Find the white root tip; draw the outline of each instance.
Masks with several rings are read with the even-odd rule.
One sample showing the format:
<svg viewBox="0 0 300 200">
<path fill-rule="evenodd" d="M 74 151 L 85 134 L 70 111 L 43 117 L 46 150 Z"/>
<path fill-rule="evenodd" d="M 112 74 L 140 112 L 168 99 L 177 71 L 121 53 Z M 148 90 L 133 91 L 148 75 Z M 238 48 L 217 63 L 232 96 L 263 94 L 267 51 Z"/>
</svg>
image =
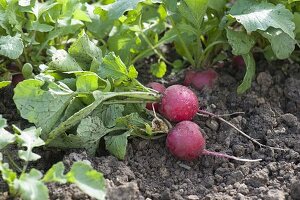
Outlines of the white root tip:
<svg viewBox="0 0 300 200">
<path fill-rule="evenodd" d="M 226 158 L 235 160 L 245 162 L 258 162 L 263 160 L 261 159 L 246 159 L 233 156 L 222 153 L 209 151 L 209 150 L 204 149 L 202 153 L 202 155 L 209 155 L 217 157 Z"/>
</svg>

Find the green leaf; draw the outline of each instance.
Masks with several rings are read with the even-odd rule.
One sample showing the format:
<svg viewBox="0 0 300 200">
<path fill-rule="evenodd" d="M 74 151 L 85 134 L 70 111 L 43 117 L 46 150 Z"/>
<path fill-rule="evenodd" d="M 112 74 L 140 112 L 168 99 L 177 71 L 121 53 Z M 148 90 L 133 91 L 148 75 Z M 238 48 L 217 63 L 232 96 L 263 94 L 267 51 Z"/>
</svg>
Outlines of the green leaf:
<svg viewBox="0 0 300 200">
<path fill-rule="evenodd" d="M 11 169 L 10 169 L 8 164 L 6 163 L 4 163 L 0 162 L 0 169 L 3 180 L 5 180 L 11 189 L 12 186 L 13 188 L 13 183 L 17 177 L 17 173 L 15 172 Z"/>
<path fill-rule="evenodd" d="M 82 119 L 77 129 L 77 133 L 76 137 L 77 137 L 81 139 L 82 143 L 81 147 L 86 149 L 88 154 L 91 155 L 95 155 L 97 149 L 99 144 L 99 140 L 105 135 L 107 134 L 107 130 L 102 121 L 100 117 L 96 116 L 92 116 L 94 117 L 89 117 Z"/>
<path fill-rule="evenodd" d="M 80 75 L 78 76 L 76 80 L 76 87 L 78 92 L 91 92 L 97 89 L 98 89 L 98 80 L 99 78 L 97 74 L 90 72 L 91 73 Z"/>
<path fill-rule="evenodd" d="M 49 199 L 48 189 L 44 183 L 40 180 L 42 176 L 41 172 L 35 169 L 31 169 L 31 170 L 28 175 L 27 173 L 21 175 L 20 179 L 15 179 L 14 183 L 14 187 L 16 188 L 22 199 L 27 200 L 34 200 Z"/>
<path fill-rule="evenodd" d="M 183 0 L 179 6 L 178 8 L 182 16 L 183 17 L 189 22 L 198 30 L 202 29 L 201 28 L 201 25 L 205 15 L 208 4 L 208 0 Z"/>
<path fill-rule="evenodd" d="M 244 77 L 243 81 L 239 86 L 236 93 L 241 94 L 243 93 L 251 87 L 251 85 L 253 78 L 255 74 L 255 61 L 252 54 L 251 53 L 247 53 L 249 54 L 242 55 L 247 68 L 246 73 Z"/>
<path fill-rule="evenodd" d="M 0 89 L 5 87 L 9 85 L 10 85 L 11 81 L 0 81 Z"/>
<path fill-rule="evenodd" d="M 226 29 L 227 33 L 227 36 L 229 44 L 232 46 L 232 53 L 235 55 L 241 55 L 246 54 L 250 52 L 255 43 L 255 41 L 254 37 L 242 31 L 235 31 L 230 29 Z"/>
<path fill-rule="evenodd" d="M 68 54 L 65 50 L 61 49 L 62 50 L 55 50 L 53 51 L 52 60 L 49 64 L 49 67 L 53 69 L 55 69 L 62 72 L 75 71 L 82 71 L 82 69 L 80 66 L 73 57 Z"/>
<path fill-rule="evenodd" d="M 288 34 L 292 38 L 294 38 L 294 33 L 295 25 L 293 21 L 293 14 L 281 4 L 275 5 L 264 1 L 260 2 L 249 0 L 238 0 L 233 6 L 230 11 L 230 15 L 243 25 L 248 32 L 259 30 L 265 31 L 270 27 L 277 28 Z"/>
<path fill-rule="evenodd" d="M 123 116 L 123 114 L 122 114 L 124 110 L 124 105 L 118 104 L 113 104 L 111 105 L 110 105 L 105 109 L 102 111 L 101 116 L 101 117 L 103 120 L 104 125 L 108 128 L 111 128 L 115 126 L 116 124 L 116 119 Z"/>
<path fill-rule="evenodd" d="M 125 0 L 116 0 L 115 2 L 107 5 L 102 5 L 101 8 L 107 12 L 107 18 L 110 20 L 115 20 L 122 16 L 124 12 L 135 9 L 135 8 L 139 2 L 143 2 L 146 0 L 129 0 L 131 1 Z"/>
<path fill-rule="evenodd" d="M 85 69 L 89 69 L 90 65 L 94 58 L 95 59 L 100 63 L 101 63 L 102 57 L 102 53 L 101 49 L 96 46 L 96 44 L 91 41 L 90 41 L 88 37 L 84 31 L 82 31 L 79 35 L 78 39 L 72 44 L 68 51 L 70 55 L 78 61 L 78 62 L 83 63 Z"/>
<path fill-rule="evenodd" d="M 0 131 L 0 150 L 6 147 L 7 145 L 15 142 L 16 138 L 15 136 L 4 129 L 1 128 Z"/>
<path fill-rule="evenodd" d="M 3 128 L 7 127 L 7 120 L 5 118 L 4 119 L 0 113 L 0 129 L 5 129 Z"/>
<path fill-rule="evenodd" d="M 268 39 L 271 44 L 272 49 L 274 53 L 278 59 L 285 59 L 289 57 L 291 55 L 295 48 L 296 41 L 287 34 L 283 32 L 283 31 L 279 29 L 269 28 L 267 31 L 263 32 L 261 32 L 262 35 Z"/>
<path fill-rule="evenodd" d="M 111 78 L 115 80 L 117 80 L 121 82 L 126 80 L 136 78 L 138 73 L 132 65 L 131 65 L 128 70 L 127 68 L 120 58 L 113 53 L 109 53 L 109 54 L 105 56 L 98 72 L 99 76 L 105 79 L 107 78 Z"/>
<path fill-rule="evenodd" d="M 34 14 L 36 18 L 36 20 L 38 20 L 42 14 L 46 12 L 58 4 L 59 3 L 55 3 L 51 1 L 48 1 L 41 3 L 37 1 L 35 1 L 35 3 L 33 7 L 27 12 Z"/>
<path fill-rule="evenodd" d="M 75 19 L 87 22 L 91 22 L 91 20 L 87 13 L 80 9 L 76 9 L 73 14 L 74 19 Z"/>
<path fill-rule="evenodd" d="M 105 93 L 98 90 L 97 90 L 93 92 L 93 96 L 95 100 L 93 103 L 83 108 L 70 117 L 65 121 L 60 123 L 57 127 L 50 132 L 47 140 L 46 141 L 47 145 L 48 144 L 57 137 L 64 134 L 65 132 L 65 131 L 79 123 L 83 118 L 85 118 L 101 104 L 106 100 L 112 97 L 116 96 L 116 94 L 114 93 Z M 56 144 L 51 144 L 54 145 Z"/>
<path fill-rule="evenodd" d="M 22 39 L 18 36 L 14 36 L 14 37 L 7 35 L 9 36 L 0 36 L 0 55 L 2 55 L 10 58 L 11 59 L 17 59 L 23 52 L 24 45 L 23 44 Z"/>
<path fill-rule="evenodd" d="M 152 64 L 150 68 L 151 73 L 158 78 L 162 78 L 165 74 L 167 70 L 167 66 L 166 66 L 165 62 L 161 61 L 158 63 Z"/>
<path fill-rule="evenodd" d="M 105 142 L 106 148 L 110 153 L 119 159 L 123 160 L 125 158 L 127 146 L 127 139 L 130 135 L 131 131 L 128 131 L 124 133 L 119 135 L 110 135 L 103 137 L 105 138 Z"/>
<path fill-rule="evenodd" d="M 44 44 L 45 45 L 47 45 L 47 43 L 55 38 L 67 35 L 76 33 L 84 24 L 81 21 L 73 19 L 69 20 L 69 18 L 65 18 L 57 20 L 55 29 L 48 33 L 47 38 Z"/>
<path fill-rule="evenodd" d="M 57 162 L 59 163 L 54 164 L 46 173 L 43 179 L 42 178 L 43 182 L 56 182 L 61 183 L 63 184 L 67 182 L 66 175 L 65 177 L 64 172 L 65 168 L 63 163 L 61 162 Z"/>
<path fill-rule="evenodd" d="M 119 117 L 116 121 L 116 126 L 122 127 L 124 126 L 131 130 L 133 130 L 134 129 L 140 131 L 138 130 L 144 129 L 146 128 L 148 124 L 146 120 L 141 117 L 140 117 L 138 113 L 134 112 L 135 113 L 132 113 L 122 117 Z"/>
<path fill-rule="evenodd" d="M 208 3 L 208 7 L 213 9 L 217 11 L 221 11 L 220 12 L 224 10 L 226 3 L 227 3 L 226 0 L 209 0 Z"/>
<path fill-rule="evenodd" d="M 299 39 L 300 39 L 300 13 L 296 12 L 294 14 L 294 22 L 296 26 L 295 30 L 296 38 Z"/>
<path fill-rule="evenodd" d="M 37 21 L 30 21 L 28 26 L 28 30 L 42 32 L 49 32 L 53 30 L 54 28 L 53 26 L 46 24 L 42 24 Z"/>
<path fill-rule="evenodd" d="M 68 182 L 73 183 L 74 183 L 84 192 L 92 197 L 100 200 L 104 200 L 105 198 L 106 193 L 105 186 L 105 180 L 102 173 L 100 173 L 95 170 L 89 165 L 83 162 L 77 162 L 75 163 L 74 163 L 67 175 Z"/>
<path fill-rule="evenodd" d="M 14 142 L 16 138 L 15 136 L 4 129 L 7 125 L 6 119 L 2 118 L 2 115 L 0 115 L 0 150 L 7 146 L 7 145 L 12 143 Z"/>
<path fill-rule="evenodd" d="M 45 84 L 45 82 L 40 80 L 29 79 L 21 82 L 17 85 L 14 91 L 14 95 L 13 99 L 22 117 L 26 119 L 30 122 L 35 124 L 37 127 L 41 127 L 44 133 L 49 133 L 60 118 L 73 97 L 75 96 L 74 92 L 68 89 L 66 85 L 61 84 L 59 85 L 55 83 L 51 82 Z"/>
<path fill-rule="evenodd" d="M 39 159 L 40 157 L 39 155 L 32 152 L 32 151 L 34 147 L 38 147 L 43 145 L 46 143 L 39 137 L 41 134 L 41 128 L 35 129 L 37 128 L 33 127 L 23 130 L 23 131 L 18 128 L 15 125 L 14 128 L 19 134 L 20 135 L 16 135 L 17 139 L 17 143 L 21 145 L 22 146 L 27 148 L 26 151 L 22 150 L 19 150 L 18 153 L 19 157 L 24 160 L 27 161 L 34 161 Z"/>
</svg>

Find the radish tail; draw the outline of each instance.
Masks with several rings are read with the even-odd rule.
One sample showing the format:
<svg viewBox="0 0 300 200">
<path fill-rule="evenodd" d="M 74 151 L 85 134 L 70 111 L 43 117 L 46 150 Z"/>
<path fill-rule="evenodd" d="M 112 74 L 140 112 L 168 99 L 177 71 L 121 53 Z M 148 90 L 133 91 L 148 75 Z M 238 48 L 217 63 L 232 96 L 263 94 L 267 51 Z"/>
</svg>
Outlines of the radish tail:
<svg viewBox="0 0 300 200">
<path fill-rule="evenodd" d="M 246 162 L 257 162 L 263 160 L 261 159 L 245 159 L 233 156 L 228 155 L 223 153 L 215 152 L 204 149 L 202 153 L 202 155 L 209 155 L 217 157 L 232 159 L 234 160 Z"/>
<path fill-rule="evenodd" d="M 289 149 L 280 148 L 276 147 L 272 147 L 267 145 L 265 145 L 259 142 L 255 139 L 251 137 L 244 132 L 239 129 L 234 125 L 228 121 L 218 115 L 212 113 L 204 110 L 198 110 L 199 113 L 196 113 L 201 116 L 206 116 L 204 115 L 208 116 L 216 118 L 225 123 L 237 131 L 242 135 L 250 140 L 261 147 L 264 147 L 276 150 L 288 151 Z M 202 113 L 203 115 L 201 115 Z"/>
</svg>

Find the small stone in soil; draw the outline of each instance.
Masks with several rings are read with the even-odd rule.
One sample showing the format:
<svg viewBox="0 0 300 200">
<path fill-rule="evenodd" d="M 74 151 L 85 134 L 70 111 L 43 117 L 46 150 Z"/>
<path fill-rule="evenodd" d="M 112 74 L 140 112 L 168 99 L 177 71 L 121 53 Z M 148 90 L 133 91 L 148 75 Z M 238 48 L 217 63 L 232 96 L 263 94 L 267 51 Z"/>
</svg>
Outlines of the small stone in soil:
<svg viewBox="0 0 300 200">
<path fill-rule="evenodd" d="M 292 184 L 291 189 L 291 196 L 293 200 L 300 200 L 300 180 Z"/>
<path fill-rule="evenodd" d="M 272 190 L 269 190 L 265 198 L 267 200 L 285 200 L 285 195 L 283 191 L 275 189 L 270 189 Z"/>
</svg>

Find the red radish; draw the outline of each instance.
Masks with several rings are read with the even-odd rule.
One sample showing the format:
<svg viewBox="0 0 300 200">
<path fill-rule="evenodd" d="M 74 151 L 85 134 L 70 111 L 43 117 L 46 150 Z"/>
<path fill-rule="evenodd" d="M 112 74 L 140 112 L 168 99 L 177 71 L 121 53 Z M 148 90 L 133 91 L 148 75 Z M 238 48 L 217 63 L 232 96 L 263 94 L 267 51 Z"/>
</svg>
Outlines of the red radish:
<svg viewBox="0 0 300 200">
<path fill-rule="evenodd" d="M 196 73 L 196 71 L 190 70 L 185 73 L 185 78 L 183 84 L 183 85 L 188 86 L 190 86 L 194 77 Z"/>
<path fill-rule="evenodd" d="M 198 99 L 194 92 L 188 88 L 184 86 L 180 85 L 172 85 L 165 90 L 162 96 L 161 101 L 159 105 L 159 112 L 166 118 L 171 121 L 176 122 L 187 120 L 191 120 L 197 113 L 199 109 L 199 106 Z"/>
<path fill-rule="evenodd" d="M 185 76 L 184 85 L 191 85 L 197 89 L 200 90 L 204 89 L 205 87 L 210 88 L 212 88 L 218 76 L 218 75 L 214 70 L 210 69 L 207 69 L 209 70 L 194 72 L 196 71 L 188 71 Z"/>
<path fill-rule="evenodd" d="M 166 145 L 170 152 L 176 157 L 182 160 L 194 160 L 203 155 L 211 155 L 213 156 L 227 158 L 236 160 L 241 161 L 250 162 L 259 161 L 262 159 L 257 159 L 253 160 L 249 159 L 244 159 L 217 152 L 213 152 L 205 149 L 206 142 L 201 132 L 199 127 L 196 123 L 189 121 L 182 121 L 177 124 L 168 134 L 166 142 Z"/>
<path fill-rule="evenodd" d="M 245 68 L 245 64 L 244 60 L 242 56 L 234 56 L 232 59 L 232 66 L 238 68 L 240 70 L 244 68 Z"/>
<path fill-rule="evenodd" d="M 24 80 L 24 76 L 21 74 L 16 74 L 12 76 L 12 83 L 14 87 L 20 82 Z"/>
<path fill-rule="evenodd" d="M 151 88 L 155 90 L 160 93 L 163 93 L 166 89 L 164 85 L 156 82 L 151 82 L 146 85 L 146 86 Z M 146 107 L 149 110 L 153 110 L 154 107 L 155 111 L 157 111 L 159 106 L 158 103 L 149 103 L 148 103 L 147 102 Z M 152 105 L 152 104 L 153 104 L 153 108 Z"/>
</svg>

